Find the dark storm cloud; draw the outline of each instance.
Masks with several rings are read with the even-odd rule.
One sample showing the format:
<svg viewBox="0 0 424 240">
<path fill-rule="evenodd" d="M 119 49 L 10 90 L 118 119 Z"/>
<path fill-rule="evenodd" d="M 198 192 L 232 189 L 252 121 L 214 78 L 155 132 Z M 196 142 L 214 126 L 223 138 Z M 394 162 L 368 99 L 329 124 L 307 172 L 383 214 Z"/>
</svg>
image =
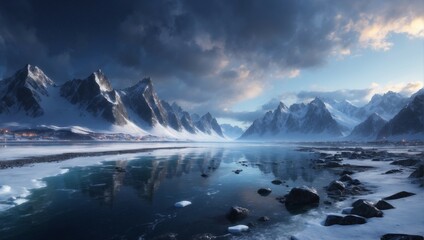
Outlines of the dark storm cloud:
<svg viewBox="0 0 424 240">
<path fill-rule="evenodd" d="M 283 75 L 291 71 L 323 65 L 329 57 L 341 51 L 358 47 L 360 40 L 360 24 L 363 19 L 370 21 L 389 22 L 403 16 L 412 17 L 422 14 L 424 4 L 421 0 L 409 1 L 338 1 L 270 0 L 266 1 L 246 0 L 229 0 L 203 1 L 193 0 L 117 1 L 111 0 L 75 1 L 39 0 L 0 1 L 0 71 L 3 76 L 9 75 L 27 63 L 38 65 L 56 81 L 61 82 L 72 77 L 83 77 L 101 67 L 116 87 L 124 87 L 134 83 L 144 76 L 152 77 L 160 96 L 168 100 L 177 100 L 199 111 L 209 107 L 219 114 L 225 115 L 224 109 L 239 101 L 254 97 L 273 85 L 270 74 Z M 377 41 L 373 46 L 382 43 Z"/>
</svg>

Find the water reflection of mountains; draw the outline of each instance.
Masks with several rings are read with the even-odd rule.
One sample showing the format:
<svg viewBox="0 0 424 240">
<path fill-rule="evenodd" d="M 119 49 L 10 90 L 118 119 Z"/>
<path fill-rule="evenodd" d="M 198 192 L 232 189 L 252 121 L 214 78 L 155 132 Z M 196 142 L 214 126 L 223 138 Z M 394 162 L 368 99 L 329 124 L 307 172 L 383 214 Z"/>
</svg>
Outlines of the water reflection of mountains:
<svg viewBox="0 0 424 240">
<path fill-rule="evenodd" d="M 164 180 L 182 177 L 185 175 L 193 174 L 198 175 L 200 179 L 202 174 L 213 175 L 219 168 L 222 163 L 229 164 L 235 164 L 235 169 L 255 168 L 264 174 L 271 174 L 276 178 L 286 181 L 296 181 L 301 179 L 305 182 L 313 182 L 318 172 L 309 165 L 309 161 L 304 161 L 311 156 L 306 153 L 279 149 L 264 148 L 260 150 L 256 149 L 226 149 L 188 149 L 177 151 L 173 154 L 162 156 L 143 156 L 135 160 L 128 161 L 124 160 L 104 163 L 101 167 L 93 167 L 81 169 L 74 177 L 68 175 L 68 188 L 78 188 L 91 197 L 98 199 L 102 202 L 112 204 L 115 196 L 123 187 L 130 187 L 134 189 L 141 198 L 152 201 L 154 194 Z"/>
</svg>

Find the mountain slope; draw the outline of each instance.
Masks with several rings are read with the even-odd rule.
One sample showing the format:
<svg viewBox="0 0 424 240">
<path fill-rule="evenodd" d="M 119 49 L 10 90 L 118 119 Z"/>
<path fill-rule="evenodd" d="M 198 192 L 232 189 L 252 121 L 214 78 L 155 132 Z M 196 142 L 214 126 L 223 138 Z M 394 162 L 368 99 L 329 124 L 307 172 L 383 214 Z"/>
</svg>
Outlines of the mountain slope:
<svg viewBox="0 0 424 240">
<path fill-rule="evenodd" d="M 32 117 L 38 117 L 44 114 L 44 110 L 41 106 L 42 96 L 49 96 L 49 90 L 54 86 L 54 82 L 44 74 L 44 72 L 37 67 L 28 65 L 18 71 L 11 77 L 4 80 L 0 81 L 0 114 L 23 112 L 26 115 Z"/>
<path fill-rule="evenodd" d="M 125 125 L 127 122 L 128 115 L 119 95 L 117 91 L 113 90 L 112 86 L 104 74 L 99 70 L 98 70 L 85 79 L 81 80 L 81 79 L 72 80 L 67 82 L 62 86 L 60 91 L 62 96 L 67 99 L 73 104 L 77 105 L 81 108 L 91 113 L 95 116 L 101 116 L 112 124 L 121 125 Z"/>
<path fill-rule="evenodd" d="M 378 135 L 378 139 L 394 139 L 401 138 L 414 139 L 418 138 L 420 139 L 424 139 L 424 94 L 422 93 L 414 96 L 413 100 L 405 107 L 392 119 L 382 128 Z"/>
<path fill-rule="evenodd" d="M 373 140 L 375 139 L 382 128 L 387 122 L 376 113 L 373 113 L 364 121 L 356 126 L 351 133 L 347 138 L 349 139 L 358 140 Z"/>
<path fill-rule="evenodd" d="M 382 95 L 376 93 L 372 98 L 369 103 L 358 109 L 356 114 L 357 118 L 362 119 L 366 118 L 373 113 L 379 114 L 382 118 L 386 120 L 390 120 L 394 116 L 407 104 L 409 100 L 405 97 L 395 92 L 390 91 Z"/>
</svg>

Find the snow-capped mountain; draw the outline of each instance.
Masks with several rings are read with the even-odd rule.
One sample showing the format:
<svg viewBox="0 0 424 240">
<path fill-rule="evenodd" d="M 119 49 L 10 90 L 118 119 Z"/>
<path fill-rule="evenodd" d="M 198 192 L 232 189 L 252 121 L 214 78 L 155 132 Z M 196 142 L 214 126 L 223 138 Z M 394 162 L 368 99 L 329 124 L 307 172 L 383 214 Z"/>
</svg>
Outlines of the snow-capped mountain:
<svg viewBox="0 0 424 240">
<path fill-rule="evenodd" d="M 27 65 L 25 67 L 18 71 L 11 77 L 0 82 L 0 114 L 16 113 L 21 112 L 25 113 L 25 115 L 33 117 L 38 117 L 44 114 L 44 110 L 41 106 L 41 100 L 42 96 L 49 96 L 49 89 L 54 86 L 54 82 L 49 78 L 38 67 Z"/>
<path fill-rule="evenodd" d="M 374 140 L 377 136 L 377 135 L 385 124 L 387 123 L 387 121 L 380 117 L 377 113 L 373 113 L 364 121 L 355 127 L 351 133 L 347 138 L 349 139 L 356 140 L 363 140 L 367 139 L 370 140 Z"/>
<path fill-rule="evenodd" d="M 155 91 L 151 79 L 149 78 L 145 78 L 133 86 L 120 91 L 123 101 L 127 107 L 134 114 L 130 114 L 131 120 L 139 124 L 146 126 L 152 127 L 158 124 L 165 126 L 168 126 L 167 117 L 166 111 L 162 105 L 160 100 Z"/>
<path fill-rule="evenodd" d="M 227 137 L 231 139 L 236 139 L 240 137 L 243 133 L 244 131 L 240 127 L 231 125 L 232 124 L 222 124 L 220 125 L 224 135 Z"/>
<path fill-rule="evenodd" d="M 316 138 L 324 139 L 335 138 L 342 136 L 342 128 L 333 118 L 323 101 L 316 97 L 314 100 L 307 104 L 300 103 L 291 105 L 289 108 L 282 103 L 280 103 L 276 110 L 267 112 L 263 118 L 255 120 L 252 124 L 241 137 L 240 139 L 255 139 L 268 138 L 282 140 L 298 140 Z"/>
<path fill-rule="evenodd" d="M 389 121 L 381 130 L 378 135 L 378 139 L 424 139 L 424 93 L 421 91 L 414 95 L 413 96 L 413 100 Z"/>
<path fill-rule="evenodd" d="M 358 109 L 356 115 L 358 119 L 364 119 L 368 116 L 373 113 L 378 113 L 384 120 L 389 120 L 401 110 L 408 103 L 408 99 L 400 94 L 390 91 L 382 95 L 376 93 L 372 98 L 369 103 Z"/>
<path fill-rule="evenodd" d="M 208 112 L 199 119 L 199 121 L 195 122 L 195 125 L 201 132 L 209 134 L 216 134 L 219 136 L 224 137 L 222 130 L 216 119 Z"/>
<path fill-rule="evenodd" d="M 113 124 L 124 126 L 127 123 L 128 115 L 125 107 L 122 102 L 121 98 L 117 91 L 113 90 L 111 84 L 101 70 L 98 70 L 85 79 L 77 79 L 66 82 L 60 89 L 61 96 L 69 100 L 73 104 L 89 112 L 95 116 L 100 116 Z"/>
<path fill-rule="evenodd" d="M 10 78 L 0 81 L 0 127 L 30 128 L 73 129 L 80 134 L 85 134 L 89 132 L 99 132 L 111 134 L 116 133 L 123 133 L 138 136 L 154 135 L 158 137 L 189 140 L 219 140 L 225 139 L 221 129 L 215 118 L 209 112 L 195 122 L 191 118 L 190 114 L 186 112 L 176 104 L 170 105 L 166 101 L 160 100 L 154 89 L 152 81 L 148 78 L 144 79 L 133 86 L 123 90 L 116 91 L 101 70 L 96 71 L 86 78 L 71 80 L 60 86 L 56 85 L 53 80 L 47 77 L 38 67 L 27 65 Z"/>
</svg>

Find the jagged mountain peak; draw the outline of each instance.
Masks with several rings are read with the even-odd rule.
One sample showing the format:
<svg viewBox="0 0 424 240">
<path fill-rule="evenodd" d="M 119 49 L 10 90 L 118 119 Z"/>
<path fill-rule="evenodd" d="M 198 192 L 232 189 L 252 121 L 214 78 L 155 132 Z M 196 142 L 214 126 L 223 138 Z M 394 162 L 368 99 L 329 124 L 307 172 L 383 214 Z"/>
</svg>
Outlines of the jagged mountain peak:
<svg viewBox="0 0 424 240">
<path fill-rule="evenodd" d="M 99 87 L 102 92 L 106 92 L 113 91 L 113 88 L 111 84 L 104 73 L 100 70 L 102 69 L 98 69 L 98 70 L 94 72 L 87 78 L 84 80 L 91 81 L 95 81 Z"/>
<path fill-rule="evenodd" d="M 23 111 L 27 116 L 38 117 L 44 114 L 44 111 L 41 106 L 42 96 L 49 96 L 49 88 L 55 86 L 54 82 L 48 77 L 45 74 L 40 68 L 28 64 L 19 70 L 12 76 L 0 82 L 0 113 L 17 113 Z"/>
<path fill-rule="evenodd" d="M 282 102 L 280 102 L 277 108 L 277 110 L 281 112 L 282 111 L 287 111 L 290 109 Z"/>
<path fill-rule="evenodd" d="M 33 65 L 27 64 L 21 69 L 17 71 L 11 79 L 13 79 L 13 81 L 18 81 L 22 83 L 22 84 L 26 84 L 29 86 L 27 87 L 39 88 L 45 90 L 47 87 L 55 85 L 55 83 L 38 67 Z"/>
</svg>

